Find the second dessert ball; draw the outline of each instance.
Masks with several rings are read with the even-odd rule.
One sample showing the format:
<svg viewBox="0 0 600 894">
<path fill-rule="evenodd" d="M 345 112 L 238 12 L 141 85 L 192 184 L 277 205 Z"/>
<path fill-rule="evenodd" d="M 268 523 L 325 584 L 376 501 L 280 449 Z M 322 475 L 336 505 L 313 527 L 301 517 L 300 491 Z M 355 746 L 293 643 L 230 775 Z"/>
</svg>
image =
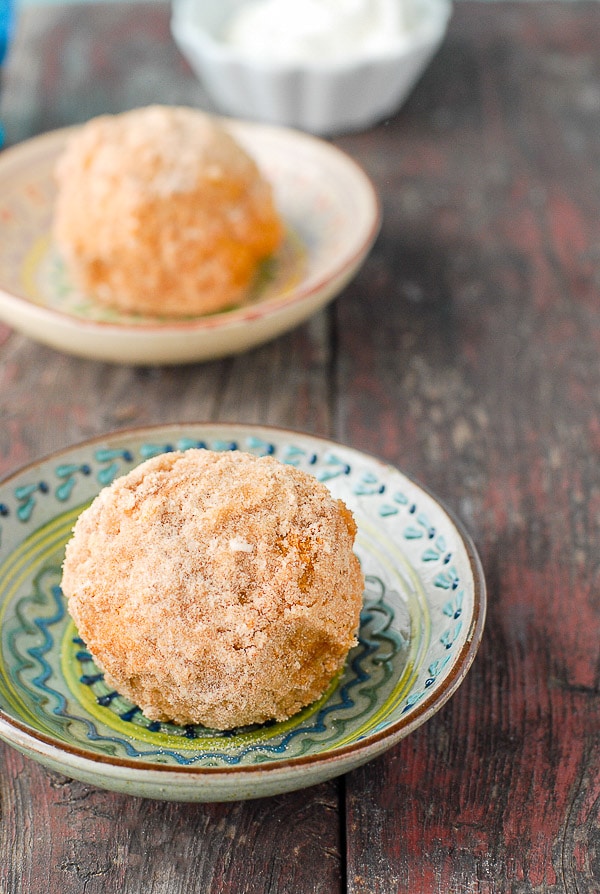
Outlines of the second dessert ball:
<svg viewBox="0 0 600 894">
<path fill-rule="evenodd" d="M 216 119 L 197 110 L 181 107 L 151 106 L 116 115 L 93 118 L 71 137 L 55 169 L 58 189 L 54 212 L 53 231 L 56 244 L 76 285 L 88 295 L 121 311 L 153 315 L 188 316 L 223 310 L 243 300 L 262 260 L 276 251 L 282 239 L 283 228 L 274 203 L 271 187 L 247 152 Z"/>
<path fill-rule="evenodd" d="M 356 528 L 351 512 L 311 475 L 269 457 L 260 458 L 240 452 L 193 450 L 163 454 L 145 462 L 101 492 L 76 523 L 63 567 L 63 589 L 78 630 L 111 685 L 135 702 L 149 718 L 221 728 L 285 719 L 319 697 L 342 667 L 349 650 L 356 642 L 364 580 L 353 546 Z"/>
</svg>

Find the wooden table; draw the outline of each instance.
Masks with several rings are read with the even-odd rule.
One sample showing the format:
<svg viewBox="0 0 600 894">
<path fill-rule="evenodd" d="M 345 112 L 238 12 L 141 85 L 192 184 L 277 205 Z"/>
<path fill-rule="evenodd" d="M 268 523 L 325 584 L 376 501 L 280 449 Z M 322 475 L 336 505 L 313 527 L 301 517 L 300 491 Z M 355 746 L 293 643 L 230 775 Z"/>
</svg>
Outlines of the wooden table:
<svg viewBox="0 0 600 894">
<path fill-rule="evenodd" d="M 380 127 L 335 141 L 363 165 L 383 196 L 382 232 L 363 270 L 333 305 L 296 330 L 242 357 L 186 367 L 132 368 L 67 357 L 3 329 L 0 350 L 0 473 L 4 475 L 50 452 L 111 429 L 170 421 L 221 420 L 274 424 L 317 433 L 381 456 L 424 483 L 463 518 L 481 553 L 490 593 L 484 644 L 462 688 L 436 717 L 381 758 L 340 780 L 269 800 L 203 805 L 155 802 L 108 793 L 48 772 L 7 746 L 0 749 L 0 893 L 5 894 L 234 892 L 412 894 L 478 892 L 598 894 L 600 890 L 600 58 L 600 5 L 584 3 L 458 3 L 445 44 L 403 110 Z M 4 80 L 3 111 L 9 143 L 101 113 L 157 101 L 206 105 L 205 96 L 170 40 L 166 4 L 38 8 L 23 13 Z"/>
</svg>

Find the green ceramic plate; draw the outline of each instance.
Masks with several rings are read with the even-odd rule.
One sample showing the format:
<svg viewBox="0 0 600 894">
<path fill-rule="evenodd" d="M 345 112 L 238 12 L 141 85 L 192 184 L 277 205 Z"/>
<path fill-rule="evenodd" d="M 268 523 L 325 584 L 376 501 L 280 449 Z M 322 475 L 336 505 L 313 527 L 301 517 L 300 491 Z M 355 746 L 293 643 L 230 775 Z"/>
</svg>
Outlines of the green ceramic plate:
<svg viewBox="0 0 600 894">
<path fill-rule="evenodd" d="M 385 751 L 432 716 L 459 686 L 473 660 L 482 634 L 485 612 L 485 587 L 475 548 L 461 528 L 432 496 L 391 466 L 349 448 L 303 434 L 249 426 L 189 424 L 121 432 L 71 448 L 28 467 L 0 485 L 0 738 L 51 769 L 98 786 L 140 796 L 185 801 L 221 801 L 264 796 L 308 786 L 351 770 Z M 224 732 L 152 722 L 106 684 L 67 613 L 60 585 L 64 548 L 78 514 L 105 485 L 155 453 L 198 446 L 271 455 L 311 472 L 352 508 L 359 528 L 356 547 L 366 578 L 359 642 L 350 654 L 344 671 L 320 700 L 288 721 Z"/>
</svg>

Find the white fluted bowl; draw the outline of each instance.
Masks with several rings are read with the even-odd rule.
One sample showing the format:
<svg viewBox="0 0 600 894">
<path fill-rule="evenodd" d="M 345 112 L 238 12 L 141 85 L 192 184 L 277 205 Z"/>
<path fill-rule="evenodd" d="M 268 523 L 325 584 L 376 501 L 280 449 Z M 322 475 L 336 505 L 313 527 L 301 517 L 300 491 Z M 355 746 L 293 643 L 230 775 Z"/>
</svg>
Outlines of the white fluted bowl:
<svg viewBox="0 0 600 894">
<path fill-rule="evenodd" d="M 227 19 L 240 6 L 240 0 L 173 0 L 171 28 L 174 39 L 218 109 L 230 115 L 298 128 L 320 135 L 328 135 L 365 129 L 397 111 L 420 77 L 444 38 L 452 8 L 451 0 L 416 0 L 413 11 L 414 21 L 409 37 L 399 37 L 397 43 L 380 53 L 333 60 L 322 58 L 304 62 L 285 61 L 264 55 L 259 58 L 248 56 L 219 38 Z"/>
</svg>

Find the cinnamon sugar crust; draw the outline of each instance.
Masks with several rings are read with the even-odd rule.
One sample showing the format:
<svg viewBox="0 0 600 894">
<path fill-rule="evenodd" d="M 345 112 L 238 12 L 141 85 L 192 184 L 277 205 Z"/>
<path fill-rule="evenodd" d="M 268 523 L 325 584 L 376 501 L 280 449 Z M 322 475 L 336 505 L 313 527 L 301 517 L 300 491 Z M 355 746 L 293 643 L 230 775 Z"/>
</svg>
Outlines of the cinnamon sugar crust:
<svg viewBox="0 0 600 894">
<path fill-rule="evenodd" d="M 78 630 L 111 685 L 135 702 L 150 719 L 203 725 L 221 729 L 288 718 L 320 696 L 343 665 L 356 640 L 364 581 L 353 547 L 356 528 L 351 512 L 311 475 L 269 457 L 258 458 L 249 454 L 195 449 L 164 454 L 148 460 L 103 490 L 78 519 L 66 550 L 62 586 Z"/>
<path fill-rule="evenodd" d="M 94 117 L 72 136 L 56 167 L 57 196 L 54 209 L 53 238 L 77 287 L 100 302 L 124 312 L 177 316 L 197 315 L 226 309 L 244 298 L 261 261 L 276 251 L 282 240 L 283 227 L 274 204 L 272 189 L 251 157 L 215 118 L 198 110 L 182 107 L 150 106 L 119 114 Z"/>
</svg>

